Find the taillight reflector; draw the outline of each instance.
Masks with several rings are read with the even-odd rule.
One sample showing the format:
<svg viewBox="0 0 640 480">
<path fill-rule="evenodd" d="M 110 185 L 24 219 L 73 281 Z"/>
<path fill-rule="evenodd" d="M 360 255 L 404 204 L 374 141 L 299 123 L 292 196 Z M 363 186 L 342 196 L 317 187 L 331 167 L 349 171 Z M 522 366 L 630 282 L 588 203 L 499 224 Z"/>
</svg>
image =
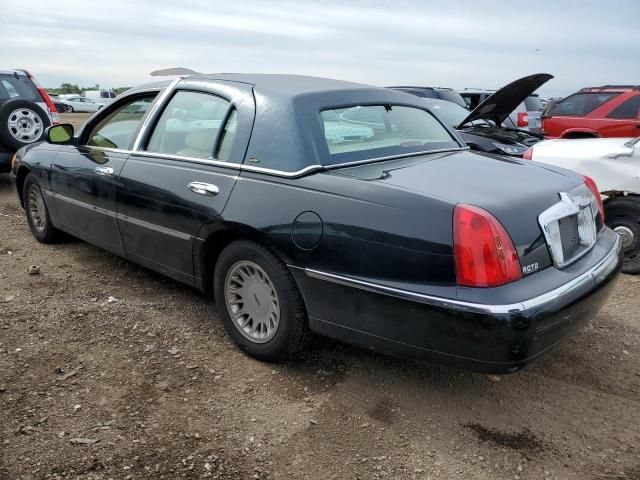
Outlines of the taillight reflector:
<svg viewBox="0 0 640 480">
<path fill-rule="evenodd" d="M 602 199 L 596 184 L 594 180 L 590 176 L 583 175 L 585 185 L 586 185 L 593 194 L 596 200 L 599 216 L 602 222 L 604 223 L 605 216 L 603 204 Z"/>
<path fill-rule="evenodd" d="M 528 126 L 529 123 L 528 118 L 528 112 L 519 112 L 517 116 L 517 126 L 520 127 L 524 127 Z"/>
<path fill-rule="evenodd" d="M 522 275 L 519 259 L 512 241 L 505 229 L 490 213 L 478 207 L 459 203 L 454 210 L 453 227 L 454 249 L 457 281 L 458 285 L 472 287 L 496 287 L 520 279 Z"/>
<path fill-rule="evenodd" d="M 532 157 L 533 147 L 529 147 L 523 154 L 522 158 L 526 160 L 532 160 Z"/>
</svg>

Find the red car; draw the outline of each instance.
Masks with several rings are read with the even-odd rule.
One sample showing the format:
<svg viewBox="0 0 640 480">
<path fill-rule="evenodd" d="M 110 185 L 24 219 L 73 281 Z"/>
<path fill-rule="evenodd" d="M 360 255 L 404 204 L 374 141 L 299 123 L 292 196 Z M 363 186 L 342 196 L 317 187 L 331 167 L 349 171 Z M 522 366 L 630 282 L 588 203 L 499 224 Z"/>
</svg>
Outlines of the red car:
<svg viewBox="0 0 640 480">
<path fill-rule="evenodd" d="M 542 127 L 542 134 L 547 138 L 579 138 L 602 137 L 635 137 L 640 135 L 640 86 L 619 86 L 607 85 L 600 87 L 584 88 L 556 103 L 543 114 Z"/>
</svg>

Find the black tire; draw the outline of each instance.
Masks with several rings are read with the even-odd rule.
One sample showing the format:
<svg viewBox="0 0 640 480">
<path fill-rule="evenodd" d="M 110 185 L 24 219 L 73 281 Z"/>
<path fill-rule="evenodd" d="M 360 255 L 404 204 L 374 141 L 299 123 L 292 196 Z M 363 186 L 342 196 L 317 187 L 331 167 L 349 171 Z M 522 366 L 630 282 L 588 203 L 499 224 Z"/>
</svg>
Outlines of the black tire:
<svg viewBox="0 0 640 480">
<path fill-rule="evenodd" d="M 16 150 L 28 144 L 43 140 L 45 136 L 45 129 L 51 125 L 48 115 L 43 110 L 40 106 L 33 102 L 18 99 L 14 99 L 0 104 L 0 144 L 4 145 L 12 150 Z M 13 133 L 8 124 L 10 116 L 13 117 L 16 111 L 22 111 L 32 112 L 33 114 L 29 121 L 33 120 L 33 125 L 38 128 L 39 133 L 36 138 L 27 140 L 17 138 L 13 135 L 18 135 L 17 130 Z"/>
<path fill-rule="evenodd" d="M 605 203 L 605 214 L 607 226 L 615 230 L 617 229 L 626 232 L 631 232 L 632 236 L 632 241 L 624 247 L 624 257 L 622 271 L 626 273 L 640 273 L 640 197 L 628 196 L 614 198 Z"/>
<path fill-rule="evenodd" d="M 49 212 L 45 202 L 43 193 L 34 175 L 30 173 L 26 177 L 23 188 L 23 201 L 25 212 L 29 226 L 33 235 L 39 242 L 47 244 L 56 242 L 60 237 L 60 231 L 53 226 Z M 37 202 L 36 197 L 39 195 L 43 202 L 37 208 L 38 214 L 34 213 L 33 207 Z"/>
<path fill-rule="evenodd" d="M 67 109 L 66 112 L 69 113 L 73 113 L 75 112 L 73 106 L 69 105 L 67 105 Z"/>
<path fill-rule="evenodd" d="M 247 354 L 260 360 L 274 362 L 285 360 L 300 352 L 308 342 L 310 335 L 305 305 L 299 290 L 291 274 L 285 264 L 272 252 L 260 245 L 250 241 L 240 240 L 228 245 L 220 254 L 216 263 L 213 281 L 214 294 L 218 312 L 229 337 Z M 240 328 L 232 317 L 227 304 L 225 292 L 227 275 L 240 262 L 250 262 L 260 267 L 266 274 L 277 294 L 280 316 L 278 325 L 272 338 L 262 344 L 248 338 L 241 332 Z"/>
</svg>

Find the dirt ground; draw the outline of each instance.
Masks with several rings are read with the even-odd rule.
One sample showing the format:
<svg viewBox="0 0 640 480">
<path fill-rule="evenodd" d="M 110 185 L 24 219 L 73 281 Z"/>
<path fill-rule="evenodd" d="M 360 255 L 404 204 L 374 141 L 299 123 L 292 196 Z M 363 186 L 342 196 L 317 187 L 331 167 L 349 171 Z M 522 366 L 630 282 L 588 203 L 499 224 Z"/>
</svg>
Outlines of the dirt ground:
<svg viewBox="0 0 640 480">
<path fill-rule="evenodd" d="M 385 357 L 318 338 L 302 359 L 286 365 L 264 364 L 246 357 L 229 342 L 216 316 L 214 303 L 198 292 L 82 242 L 73 240 L 48 247 L 33 240 L 7 175 L 0 175 L 0 476 L 1 480 L 66 478 L 73 479 L 380 479 L 640 479 L 640 277 L 622 276 L 610 301 L 591 326 L 528 369 L 491 384 L 482 376 Z M 26 272 L 31 265 L 40 267 L 37 275 Z"/>
</svg>

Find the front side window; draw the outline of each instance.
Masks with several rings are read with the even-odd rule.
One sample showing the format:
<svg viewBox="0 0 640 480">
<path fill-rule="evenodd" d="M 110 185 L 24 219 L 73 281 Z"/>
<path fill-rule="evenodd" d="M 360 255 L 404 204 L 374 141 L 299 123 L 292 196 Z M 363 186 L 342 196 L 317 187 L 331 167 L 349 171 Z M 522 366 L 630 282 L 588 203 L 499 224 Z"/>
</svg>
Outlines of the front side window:
<svg viewBox="0 0 640 480">
<path fill-rule="evenodd" d="M 606 102 L 618 95 L 618 93 L 597 93 L 578 93 L 570 96 L 559 102 L 553 107 L 549 113 L 550 116 L 583 116 L 588 114 Z"/>
<path fill-rule="evenodd" d="M 640 106 L 640 95 L 637 95 L 627 100 L 612 111 L 607 117 L 617 119 L 634 119 L 638 118 L 639 114 Z"/>
<path fill-rule="evenodd" d="M 147 151 L 158 153 L 205 159 L 227 160 L 235 130 L 235 114 L 230 115 L 230 102 L 220 97 L 205 93 L 185 91 L 179 91 L 170 100 L 162 114 L 152 134 L 147 147 Z M 214 151 L 217 141 L 219 142 L 219 152 Z M 227 158 L 216 158 L 216 152 L 219 157 Z"/>
<path fill-rule="evenodd" d="M 330 154 L 330 164 L 335 164 L 391 156 L 395 156 L 441 149 L 456 148 L 460 146 L 441 123 L 427 111 L 412 107 L 385 105 L 357 106 L 324 110 L 320 114 L 324 135 Z"/>
<path fill-rule="evenodd" d="M 88 137 L 87 145 L 92 146 L 106 148 L 129 149 L 133 140 L 135 134 L 146 112 L 153 102 L 156 94 L 152 94 L 144 97 L 138 97 L 122 104 L 115 109 L 110 111 L 91 131 Z"/>
</svg>

